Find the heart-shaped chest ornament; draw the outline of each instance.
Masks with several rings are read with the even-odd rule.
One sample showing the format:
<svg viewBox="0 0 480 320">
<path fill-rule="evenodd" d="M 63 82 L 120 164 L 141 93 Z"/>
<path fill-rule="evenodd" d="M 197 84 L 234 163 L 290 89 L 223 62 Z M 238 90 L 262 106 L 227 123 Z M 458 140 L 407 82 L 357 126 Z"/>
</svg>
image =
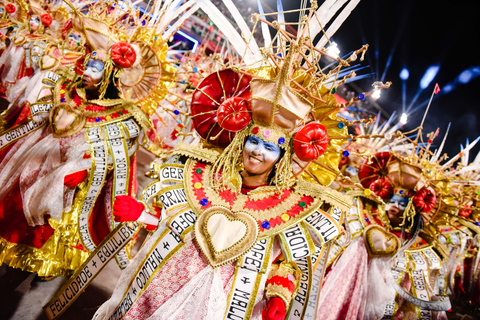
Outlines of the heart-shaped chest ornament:
<svg viewBox="0 0 480 320">
<path fill-rule="evenodd" d="M 54 106 L 50 111 L 49 118 L 53 136 L 59 138 L 69 136 L 74 134 L 81 130 L 84 126 L 85 122 L 85 117 L 79 112 L 75 110 L 67 103 L 62 103 Z"/>
<path fill-rule="evenodd" d="M 370 256 L 374 257 L 389 256 L 393 256 L 400 249 L 401 245 L 400 239 L 394 234 L 386 231 L 383 227 L 376 225 L 371 225 L 365 229 L 363 234 L 367 250 Z"/>
<path fill-rule="evenodd" d="M 195 224 L 195 234 L 196 240 L 212 267 L 217 267 L 238 259 L 249 251 L 256 242 L 259 231 L 257 221 L 250 215 L 243 212 L 233 212 L 224 207 L 216 206 L 210 208 L 202 213 Z"/>
<path fill-rule="evenodd" d="M 42 71 L 52 69 L 57 66 L 59 62 L 56 58 L 49 55 L 44 55 L 40 60 L 39 64 Z"/>
</svg>

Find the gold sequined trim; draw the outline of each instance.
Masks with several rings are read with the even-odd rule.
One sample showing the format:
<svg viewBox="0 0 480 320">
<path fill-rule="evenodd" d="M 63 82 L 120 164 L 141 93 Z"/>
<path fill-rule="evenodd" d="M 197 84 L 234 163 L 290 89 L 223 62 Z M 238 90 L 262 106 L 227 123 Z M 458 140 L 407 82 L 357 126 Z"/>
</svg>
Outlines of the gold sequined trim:
<svg viewBox="0 0 480 320">
<path fill-rule="evenodd" d="M 310 196 L 321 199 L 326 202 L 344 211 L 348 211 L 353 204 L 353 200 L 349 197 L 338 192 L 330 188 L 325 186 L 304 181 L 298 181 L 294 187 L 295 191 L 304 195 Z"/>
</svg>

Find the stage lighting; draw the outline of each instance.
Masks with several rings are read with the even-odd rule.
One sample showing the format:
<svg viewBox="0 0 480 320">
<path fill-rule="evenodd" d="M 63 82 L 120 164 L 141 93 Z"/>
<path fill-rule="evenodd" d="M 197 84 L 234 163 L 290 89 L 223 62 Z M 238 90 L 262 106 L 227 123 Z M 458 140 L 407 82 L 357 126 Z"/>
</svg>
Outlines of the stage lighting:
<svg viewBox="0 0 480 320">
<path fill-rule="evenodd" d="M 381 90 L 376 90 L 372 93 L 371 97 L 376 100 L 380 98 L 381 94 Z"/>
<path fill-rule="evenodd" d="M 460 75 L 459 74 L 458 81 L 463 84 L 469 83 L 473 76 L 471 69 L 466 69 L 468 70 L 464 70 Z"/>
<path fill-rule="evenodd" d="M 336 42 L 332 42 L 330 46 L 327 48 L 326 52 L 333 57 L 339 57 L 340 51 L 337 46 Z"/>
<path fill-rule="evenodd" d="M 407 68 L 403 68 L 400 73 L 399 76 L 401 80 L 406 81 L 409 77 L 409 70 Z"/>
<path fill-rule="evenodd" d="M 430 84 L 437 74 L 440 68 L 440 66 L 438 65 L 431 65 L 426 71 L 420 82 L 420 88 L 422 89 L 426 89 Z"/>
<path fill-rule="evenodd" d="M 445 94 L 450 92 L 454 89 L 454 85 L 453 85 L 449 83 L 449 84 L 444 85 L 442 88 L 443 93 Z"/>
<path fill-rule="evenodd" d="M 401 116 L 400 121 L 401 124 L 405 125 L 407 123 L 408 115 L 405 113 L 404 112 Z"/>
</svg>

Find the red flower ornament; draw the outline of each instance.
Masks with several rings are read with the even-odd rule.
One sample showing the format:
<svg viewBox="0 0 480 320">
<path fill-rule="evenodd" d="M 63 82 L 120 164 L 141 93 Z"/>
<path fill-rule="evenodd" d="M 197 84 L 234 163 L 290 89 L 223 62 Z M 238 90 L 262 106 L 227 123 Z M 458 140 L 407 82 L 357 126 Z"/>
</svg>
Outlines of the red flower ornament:
<svg viewBox="0 0 480 320">
<path fill-rule="evenodd" d="M 41 16 L 41 20 L 42 24 L 46 27 L 50 26 L 53 20 L 50 14 L 46 13 Z"/>
<path fill-rule="evenodd" d="M 136 59 L 136 53 L 133 47 L 129 43 L 123 42 L 118 42 L 111 47 L 110 54 L 111 58 L 113 62 L 117 67 L 124 68 L 129 68 L 135 63 Z"/>
<path fill-rule="evenodd" d="M 430 190 L 426 188 L 423 188 L 416 192 L 412 200 L 415 207 L 419 212 L 426 213 L 432 211 L 436 203 L 436 197 L 434 193 Z"/>
<path fill-rule="evenodd" d="M 16 8 L 14 4 L 10 3 L 9 3 L 7 4 L 6 4 L 5 8 L 7 12 L 7 13 L 11 14 L 15 12 L 16 10 Z"/>
<path fill-rule="evenodd" d="M 379 179 L 386 176 L 388 172 L 387 168 L 389 163 L 394 160 L 393 156 L 388 152 L 379 152 L 365 162 L 362 165 L 359 170 L 358 175 L 361 183 L 365 188 L 369 188 L 370 184 Z"/>
<path fill-rule="evenodd" d="M 319 158 L 325 151 L 328 145 L 328 134 L 326 128 L 321 123 L 313 122 L 306 125 L 295 134 L 294 140 L 293 144 L 295 153 L 301 161 L 311 161 Z"/>
<path fill-rule="evenodd" d="M 388 180 L 384 178 L 381 178 L 376 180 L 370 184 L 369 189 L 375 193 L 378 196 L 385 200 L 391 198 L 394 190 L 392 185 Z"/>
</svg>

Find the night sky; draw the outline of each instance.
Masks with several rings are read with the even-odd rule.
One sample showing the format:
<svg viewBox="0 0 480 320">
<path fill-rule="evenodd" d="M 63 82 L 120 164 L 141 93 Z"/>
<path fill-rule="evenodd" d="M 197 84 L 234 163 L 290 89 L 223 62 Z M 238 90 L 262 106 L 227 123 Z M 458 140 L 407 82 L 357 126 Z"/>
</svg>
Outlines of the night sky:
<svg viewBox="0 0 480 320">
<path fill-rule="evenodd" d="M 362 0 L 334 38 L 340 47 L 347 43 L 349 45 L 341 51 L 347 52 L 367 42 L 370 46 L 366 62 L 371 68 L 364 73 L 375 73 L 367 80 L 358 83 L 366 91 L 370 90 L 371 82 L 381 80 L 392 81 L 392 88 L 382 91 L 382 96 L 377 102 L 387 111 L 401 113 L 403 103 L 403 82 L 398 75 L 404 66 L 409 69 L 409 79 L 405 81 L 406 95 L 405 104 L 407 108 L 413 101 L 412 109 L 419 107 L 417 111 L 409 115 L 409 121 L 405 127 L 408 131 L 420 125 L 427 103 L 431 96 L 435 83 L 438 83 L 442 91 L 434 97 L 424 125 L 424 132 L 430 132 L 440 127 L 440 136 L 435 140 L 438 146 L 450 121 L 451 127 L 444 150 L 451 156 L 460 151 L 460 146 L 468 138 L 472 141 L 480 135 L 479 123 L 480 107 L 480 20 L 478 16 L 480 12 L 480 1 L 455 1 L 447 2 L 424 0 L 383 1 L 377 0 Z M 421 92 L 419 87 L 420 81 L 429 67 L 438 64 L 441 68 L 428 87 Z M 480 145 L 473 150 L 478 153 Z M 392 61 L 387 69 L 389 57 Z"/>
<path fill-rule="evenodd" d="M 402 113 L 402 104 L 418 111 L 409 114 L 409 119 L 404 129 L 410 130 L 420 125 L 427 103 L 437 82 L 442 91 L 434 97 L 424 125 L 424 132 L 428 133 L 440 127 L 440 136 L 434 141 L 439 145 L 450 121 L 451 127 L 444 151 L 452 156 L 460 151 L 460 146 L 468 138 L 472 141 L 480 135 L 478 126 L 480 111 L 480 2 L 461 0 L 457 1 L 407 0 L 362 0 L 333 38 L 341 51 L 341 55 L 360 48 L 364 44 L 370 45 L 366 58 L 362 65 L 370 66 L 357 74 L 374 73 L 369 77 L 356 83 L 365 91 L 371 90 L 373 81 L 392 81 L 391 88 L 382 92 L 382 96 L 377 102 L 388 112 Z M 438 64 L 440 69 L 428 87 L 422 91 L 418 85 L 428 67 Z M 283 0 L 285 11 L 300 6 L 300 0 L 291 1 Z M 409 78 L 403 83 L 398 74 L 405 66 L 409 71 Z M 261 0 L 265 5 L 275 9 L 276 0 Z M 242 2 L 250 1 L 252 6 L 256 11 L 256 0 L 243 0 Z M 473 152 L 480 150 L 478 145 Z"/>
</svg>

